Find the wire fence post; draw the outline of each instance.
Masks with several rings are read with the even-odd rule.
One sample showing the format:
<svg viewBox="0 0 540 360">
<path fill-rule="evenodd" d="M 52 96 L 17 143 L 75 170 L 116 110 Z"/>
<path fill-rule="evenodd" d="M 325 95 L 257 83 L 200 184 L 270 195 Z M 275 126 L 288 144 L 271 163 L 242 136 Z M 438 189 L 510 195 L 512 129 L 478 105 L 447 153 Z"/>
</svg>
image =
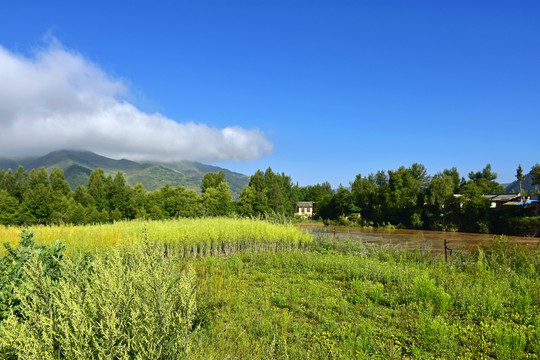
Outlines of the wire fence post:
<svg viewBox="0 0 540 360">
<path fill-rule="evenodd" d="M 449 251 L 451 256 L 453 253 L 453 249 L 452 249 L 447 246 L 448 244 L 447 240 L 445 238 L 444 243 L 445 260 L 447 263 L 448 258 L 447 257 L 447 251 Z"/>
<path fill-rule="evenodd" d="M 444 248 L 445 262 L 447 262 L 447 241 L 445 238 L 444 243 Z"/>
</svg>

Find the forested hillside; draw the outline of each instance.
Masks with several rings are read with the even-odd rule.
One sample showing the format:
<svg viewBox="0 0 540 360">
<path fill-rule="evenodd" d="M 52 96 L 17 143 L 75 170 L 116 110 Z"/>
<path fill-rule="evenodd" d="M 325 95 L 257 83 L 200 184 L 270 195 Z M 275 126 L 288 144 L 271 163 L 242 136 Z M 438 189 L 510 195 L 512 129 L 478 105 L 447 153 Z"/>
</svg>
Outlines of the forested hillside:
<svg viewBox="0 0 540 360">
<path fill-rule="evenodd" d="M 173 163 L 159 163 L 137 162 L 125 159 L 119 160 L 112 159 L 87 151 L 74 151 L 62 150 L 53 152 L 41 157 L 17 159 L 0 159 L 0 170 L 12 169 L 13 173 L 20 165 L 28 170 L 43 167 L 50 172 L 54 167 L 62 170 L 71 190 L 75 190 L 78 185 L 87 185 L 90 173 L 97 168 L 103 169 L 106 175 L 115 175 L 119 170 L 123 173 L 127 184 L 133 186 L 140 182 L 148 190 L 155 190 L 168 184 L 173 187 L 180 185 L 190 189 L 199 191 L 202 179 L 206 173 L 223 171 L 230 186 L 233 197 L 238 198 L 240 192 L 249 180 L 248 176 L 217 167 L 187 160 Z"/>
</svg>

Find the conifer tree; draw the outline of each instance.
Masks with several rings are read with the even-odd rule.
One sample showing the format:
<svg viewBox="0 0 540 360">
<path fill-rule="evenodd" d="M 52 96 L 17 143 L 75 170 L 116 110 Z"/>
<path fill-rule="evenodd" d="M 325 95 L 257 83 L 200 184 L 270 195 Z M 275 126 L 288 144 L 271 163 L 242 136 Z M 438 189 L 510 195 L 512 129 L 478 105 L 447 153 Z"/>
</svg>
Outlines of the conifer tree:
<svg viewBox="0 0 540 360">
<path fill-rule="evenodd" d="M 15 191 L 15 178 L 11 169 L 8 169 L 8 171 L 4 173 L 4 174 L 0 182 L 0 189 L 6 190 L 9 194 L 13 196 Z"/>
<path fill-rule="evenodd" d="M 112 185 L 110 197 L 110 209 L 118 210 L 121 214 L 121 218 L 130 218 L 134 215 L 133 210 L 130 203 L 131 195 L 131 189 L 126 183 L 123 173 L 119 171 L 115 176 Z"/>
<path fill-rule="evenodd" d="M 532 184 L 535 185 L 540 185 L 540 164 L 537 163 L 531 168 Z"/>
<path fill-rule="evenodd" d="M 53 191 L 63 195 L 68 195 L 70 191 L 70 189 L 69 185 L 66 180 L 65 180 L 63 171 L 57 168 L 53 168 L 49 177 L 49 180 Z"/>
<path fill-rule="evenodd" d="M 19 203 L 16 198 L 10 195 L 9 192 L 4 189 L 0 189 L 0 224 L 5 225 L 13 225 L 18 223 Z"/>
<path fill-rule="evenodd" d="M 106 193 L 105 182 L 105 175 L 103 169 L 98 168 L 91 172 L 88 182 L 88 193 L 94 205 L 98 211 L 108 208 L 108 201 Z"/>
<path fill-rule="evenodd" d="M 19 166 L 15 172 L 14 175 L 15 182 L 14 186 L 13 195 L 14 196 L 21 201 L 22 200 L 25 193 L 29 186 L 28 179 L 28 174 L 24 169 L 22 166 Z"/>
</svg>

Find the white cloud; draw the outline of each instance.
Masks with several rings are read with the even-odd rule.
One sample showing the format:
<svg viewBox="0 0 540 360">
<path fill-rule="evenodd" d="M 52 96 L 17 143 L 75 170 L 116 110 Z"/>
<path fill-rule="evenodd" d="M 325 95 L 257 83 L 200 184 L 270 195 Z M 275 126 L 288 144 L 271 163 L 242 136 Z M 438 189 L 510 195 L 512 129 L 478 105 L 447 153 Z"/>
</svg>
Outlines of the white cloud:
<svg viewBox="0 0 540 360">
<path fill-rule="evenodd" d="M 178 123 L 159 113 L 145 113 L 124 99 L 129 91 L 122 82 L 113 79 L 80 55 L 68 51 L 55 44 L 30 59 L 13 53 L 0 46 L 0 156 L 40 155 L 50 151 L 62 149 L 88 150 L 116 158 L 147 159 L 166 161 L 185 159 L 202 160 L 247 160 L 264 156 L 272 153 L 272 145 L 261 131 L 232 126 L 221 129 L 194 122 Z"/>
</svg>

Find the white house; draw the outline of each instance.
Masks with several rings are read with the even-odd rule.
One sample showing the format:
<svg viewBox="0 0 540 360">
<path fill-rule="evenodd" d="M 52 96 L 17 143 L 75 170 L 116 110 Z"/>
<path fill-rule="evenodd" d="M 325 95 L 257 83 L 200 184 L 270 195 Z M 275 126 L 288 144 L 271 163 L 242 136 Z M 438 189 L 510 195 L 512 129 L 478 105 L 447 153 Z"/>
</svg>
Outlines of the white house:
<svg viewBox="0 0 540 360">
<path fill-rule="evenodd" d="M 297 202 L 295 215 L 299 215 L 299 216 L 311 218 L 313 216 L 314 212 L 314 202 Z"/>
</svg>

